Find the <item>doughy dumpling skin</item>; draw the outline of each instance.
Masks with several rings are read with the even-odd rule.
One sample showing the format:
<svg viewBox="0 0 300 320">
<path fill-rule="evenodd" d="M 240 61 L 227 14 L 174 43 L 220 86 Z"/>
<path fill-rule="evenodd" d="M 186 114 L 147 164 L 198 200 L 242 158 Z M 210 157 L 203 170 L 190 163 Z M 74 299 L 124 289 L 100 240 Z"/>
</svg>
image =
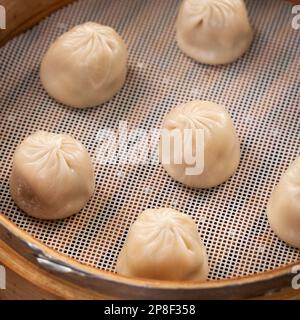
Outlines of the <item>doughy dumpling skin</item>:
<svg viewBox="0 0 300 320">
<path fill-rule="evenodd" d="M 178 45 L 182 51 L 192 58 L 199 62 L 206 64 L 225 64 L 230 63 L 237 59 L 244 54 L 251 44 L 253 37 L 253 32 L 249 22 L 247 11 L 243 0 L 184 0 L 181 6 L 177 20 L 176 27 L 177 30 L 176 37 Z"/>
<path fill-rule="evenodd" d="M 175 130 L 179 130 L 184 137 L 184 130 L 189 128 L 193 133 L 190 138 L 183 138 L 185 151 L 191 149 L 195 161 L 188 164 L 185 159 L 184 154 L 180 154 L 175 139 L 171 139 L 170 149 L 166 147 L 161 136 L 160 143 L 160 159 L 163 166 L 170 176 L 176 180 L 188 186 L 198 188 L 207 188 L 214 187 L 224 182 L 234 174 L 239 164 L 240 158 L 240 144 L 232 121 L 229 114 L 223 106 L 211 102 L 196 100 L 179 106 L 169 112 L 166 117 L 162 127 L 172 134 Z M 204 151 L 204 163 L 203 171 L 196 172 L 192 174 L 188 173 L 188 168 L 197 167 L 197 162 L 201 162 L 200 158 Z M 204 131 L 204 141 L 203 152 L 198 152 L 201 148 L 201 141 L 197 141 L 195 132 L 199 129 Z M 166 162 L 163 158 L 163 154 L 170 156 L 170 161 Z"/>
<path fill-rule="evenodd" d="M 41 219 L 59 219 L 68 217 L 80 211 L 88 201 L 94 192 L 95 182 L 92 162 L 90 157 L 84 146 L 69 135 L 61 134 L 56 134 L 39 131 L 26 138 L 16 149 L 13 159 L 12 172 L 10 182 L 11 195 L 18 206 L 29 215 Z"/>
<path fill-rule="evenodd" d="M 58 38 L 50 47 L 46 53 L 42 61 L 40 73 L 41 80 L 44 87 L 49 94 L 58 101 L 68 106 L 80 108 L 96 106 L 110 100 L 122 87 L 125 81 L 127 70 L 127 49 L 124 42 L 117 32 L 110 27 L 91 22 L 86 23 L 75 27 Z"/>
<path fill-rule="evenodd" d="M 267 212 L 269 221 L 272 228 L 279 238 L 295 247 L 300 248 L 300 157 L 298 157 L 283 175 L 279 183 L 275 188 L 268 203 Z"/>
<path fill-rule="evenodd" d="M 128 276 L 164 280 L 203 280 L 207 278 L 208 274 L 208 261 L 206 251 L 198 233 L 196 224 L 190 217 L 175 210 L 167 208 L 149 209 L 140 214 L 137 220 L 130 228 L 126 242 L 118 258 L 116 269 L 117 273 Z"/>
</svg>

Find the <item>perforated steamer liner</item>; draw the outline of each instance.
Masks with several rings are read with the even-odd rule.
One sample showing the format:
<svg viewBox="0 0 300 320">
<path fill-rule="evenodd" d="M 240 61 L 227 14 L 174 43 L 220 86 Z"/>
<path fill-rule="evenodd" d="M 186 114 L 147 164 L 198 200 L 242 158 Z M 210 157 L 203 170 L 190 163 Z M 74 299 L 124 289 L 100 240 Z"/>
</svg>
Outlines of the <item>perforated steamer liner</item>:
<svg viewBox="0 0 300 320">
<path fill-rule="evenodd" d="M 208 252 L 210 268 L 209 279 L 222 279 L 256 274 L 284 266 L 297 261 L 300 257 L 299 251 L 280 241 L 271 230 L 267 222 L 265 209 L 270 193 L 284 171 L 299 152 L 300 125 L 299 120 L 299 32 L 291 28 L 291 4 L 272 0 L 263 1 L 255 0 L 247 2 L 250 17 L 256 32 L 255 40 L 248 53 L 234 64 L 215 67 L 198 64 L 185 56 L 176 46 L 174 25 L 179 3 L 173 0 L 161 1 L 93 1 L 78 1 L 52 15 L 30 31 L 16 38 L 0 49 L 1 98 L 0 103 L 1 164 L 0 211 L 18 226 L 51 248 L 79 262 L 107 271 L 114 272 L 116 259 L 125 239 L 130 226 L 144 209 L 170 206 L 193 217 L 198 226 Z M 239 168 L 235 176 L 219 187 L 208 190 L 190 189 L 172 180 L 159 164 L 139 165 L 101 165 L 99 161 L 103 155 L 99 154 L 99 130 L 104 128 L 117 130 L 120 121 L 127 121 L 130 128 L 159 129 L 165 113 L 177 105 L 193 99 L 211 100 L 225 105 L 233 117 L 242 146 L 242 156 Z M 9 193 L 9 180 L 12 156 L 16 146 L 27 136 L 39 129 L 54 132 L 66 132 L 83 142 L 94 159 L 97 187 L 93 199 L 80 213 L 66 220 L 53 222 L 36 220 L 27 216 L 16 207 Z M 77 110 L 64 107 L 50 98 L 43 89 L 39 80 L 39 66 L 43 55 L 52 41 L 71 27 L 89 20 L 112 26 L 121 34 L 129 48 L 129 71 L 125 87 L 116 97 L 103 106 L 86 110 Z"/>
</svg>

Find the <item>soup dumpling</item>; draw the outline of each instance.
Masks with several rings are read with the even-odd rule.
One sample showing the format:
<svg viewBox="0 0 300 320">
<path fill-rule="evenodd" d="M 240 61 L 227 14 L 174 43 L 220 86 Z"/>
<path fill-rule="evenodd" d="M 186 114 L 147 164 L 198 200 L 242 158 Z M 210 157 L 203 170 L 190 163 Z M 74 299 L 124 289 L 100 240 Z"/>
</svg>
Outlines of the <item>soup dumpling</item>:
<svg viewBox="0 0 300 320">
<path fill-rule="evenodd" d="M 184 0 L 181 6 L 177 20 L 176 27 L 176 37 L 178 45 L 182 51 L 192 58 L 199 62 L 206 64 L 225 64 L 230 63 L 237 59 L 244 54 L 251 44 L 253 37 L 253 32 L 249 22 L 247 11 L 243 0 Z"/>
<path fill-rule="evenodd" d="M 170 176 L 177 181 L 191 187 L 200 188 L 207 188 L 214 187 L 221 184 L 231 177 L 235 172 L 239 164 L 240 158 L 240 144 L 231 117 L 223 106 L 212 102 L 196 100 L 181 105 L 170 111 L 165 118 L 162 128 L 163 128 L 160 140 L 160 159 L 163 166 Z M 166 142 L 169 136 L 162 133 L 168 133 L 170 138 L 170 146 Z M 202 133 L 203 139 L 198 138 L 198 133 Z M 180 141 L 182 146 L 178 145 Z M 190 137 L 187 133 L 191 133 Z M 189 153 L 190 157 L 186 157 Z"/>
<path fill-rule="evenodd" d="M 44 87 L 49 94 L 58 101 L 68 106 L 80 108 L 90 107 L 99 105 L 111 99 L 122 87 L 125 81 L 127 70 L 127 49 L 125 43 L 115 30 L 109 27 L 92 22 L 88 22 L 75 27 L 58 38 L 50 47 L 46 53 L 42 61 L 40 73 L 41 80 Z"/>
<path fill-rule="evenodd" d="M 70 136 L 65 134 L 56 134 L 39 131 L 26 138 L 17 148 L 14 154 L 10 183 L 11 195 L 17 205 L 30 216 L 43 219 L 59 219 L 68 217 L 80 211 L 86 204 L 93 194 L 95 186 L 93 167 L 90 156 L 84 146 L 79 142 Z"/>
<path fill-rule="evenodd" d="M 208 261 L 206 252 L 197 230 L 197 227 L 192 218 L 175 210 L 168 208 L 163 208 L 159 209 L 149 209 L 140 214 L 138 218 L 130 228 L 127 239 L 118 258 L 116 270 L 119 274 L 132 277 L 137 277 L 164 280 L 203 280 L 207 278 L 208 272 Z"/>
<path fill-rule="evenodd" d="M 295 247 L 300 248 L 300 157 L 298 157 L 290 166 L 281 178 L 280 182 L 275 188 L 268 202 L 267 211 L 268 217 L 271 227 L 278 236 L 279 238 Z"/>
</svg>

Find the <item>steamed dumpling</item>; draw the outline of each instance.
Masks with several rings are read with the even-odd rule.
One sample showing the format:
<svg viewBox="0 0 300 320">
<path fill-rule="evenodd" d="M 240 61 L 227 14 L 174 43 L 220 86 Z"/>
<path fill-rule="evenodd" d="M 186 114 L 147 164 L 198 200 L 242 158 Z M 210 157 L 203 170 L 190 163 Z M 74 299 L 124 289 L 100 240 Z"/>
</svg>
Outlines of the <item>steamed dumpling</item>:
<svg viewBox="0 0 300 320">
<path fill-rule="evenodd" d="M 80 108 L 96 106 L 110 100 L 122 87 L 125 81 L 127 70 L 127 49 L 124 42 L 117 32 L 110 27 L 91 22 L 89 22 L 75 27 L 58 38 L 49 48 L 42 61 L 40 73 L 41 80 L 44 87 L 49 94 L 58 101 L 69 106 Z"/>
<path fill-rule="evenodd" d="M 176 36 L 177 42 L 182 51 L 192 58 L 202 63 L 209 64 L 224 64 L 232 62 L 244 54 L 251 44 L 253 37 L 252 29 L 249 22 L 246 8 L 243 0 L 184 0 L 181 6 L 177 20 L 176 28 L 177 30 Z"/>
<path fill-rule="evenodd" d="M 149 209 L 140 214 L 137 220 L 130 228 L 126 242 L 118 258 L 116 269 L 117 273 L 128 276 L 164 280 L 202 280 L 207 278 L 208 274 L 208 261 L 206 252 L 197 230 L 197 227 L 192 218 L 175 210 L 166 208 L 160 209 Z"/>
<path fill-rule="evenodd" d="M 61 219 L 72 215 L 80 211 L 88 201 L 94 192 L 95 181 L 91 159 L 87 151 L 84 146 L 69 135 L 50 133 L 39 131 L 26 138 L 16 149 L 13 159 L 12 172 L 10 182 L 11 193 L 12 197 L 18 206 L 29 215 L 37 218 L 46 219 Z"/>
<path fill-rule="evenodd" d="M 216 186 L 224 182 L 234 174 L 239 164 L 240 156 L 240 144 L 232 121 L 229 114 L 223 106 L 207 101 L 200 101 L 196 100 L 179 106 L 169 112 L 166 117 L 163 124 L 163 129 L 172 137 L 176 137 L 176 131 L 182 139 L 182 146 L 178 146 L 178 139 L 170 138 L 170 146 L 164 140 L 163 135 L 161 135 L 160 144 L 160 159 L 163 166 L 170 176 L 176 180 L 190 187 L 203 188 L 207 188 Z M 197 138 L 197 132 L 203 132 L 203 141 Z M 188 162 L 187 154 L 193 155 Z M 192 135 L 185 134 L 190 131 Z M 201 169 L 200 164 L 203 164 Z"/>
<path fill-rule="evenodd" d="M 283 175 L 279 183 L 275 188 L 270 198 L 267 209 L 268 218 L 271 226 L 275 233 L 284 241 L 300 249 L 300 157 L 298 157 Z"/>
</svg>

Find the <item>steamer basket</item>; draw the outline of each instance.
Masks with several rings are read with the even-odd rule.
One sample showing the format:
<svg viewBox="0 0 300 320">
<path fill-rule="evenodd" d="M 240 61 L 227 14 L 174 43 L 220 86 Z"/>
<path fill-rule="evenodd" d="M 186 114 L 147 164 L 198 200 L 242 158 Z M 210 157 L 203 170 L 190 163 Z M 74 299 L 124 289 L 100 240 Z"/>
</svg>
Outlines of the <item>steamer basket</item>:
<svg viewBox="0 0 300 320">
<path fill-rule="evenodd" d="M 287 245 L 276 237 L 268 225 L 265 209 L 270 193 L 289 164 L 300 152 L 299 66 L 300 32 L 292 29 L 292 3 L 278 0 L 247 0 L 247 6 L 256 34 L 252 47 L 243 58 L 228 66 L 207 66 L 196 63 L 180 52 L 174 40 L 174 25 L 179 2 L 174 0 L 128 1 L 81 0 L 71 4 L 52 14 L 55 10 L 73 1 L 23 1 L 1 0 L 7 11 L 7 30 L 0 30 L 0 140 L 0 213 L 0 263 L 7 268 L 7 290 L 0 291 L 0 298 L 61 298 L 70 299 L 141 298 L 173 299 L 300 298 L 300 292 L 291 288 L 292 267 L 300 263 L 300 251 Z M 221 186 L 208 190 L 193 190 L 173 181 L 158 164 L 136 165 L 100 165 L 98 132 L 102 128 L 117 129 L 120 121 L 127 121 L 130 128 L 159 129 L 165 114 L 176 105 L 196 98 L 213 100 L 225 105 L 233 117 L 242 145 L 242 157 L 240 166 L 235 176 Z M 97 186 L 94 197 L 80 213 L 63 221 L 41 221 L 28 217 L 16 207 L 9 194 L 9 178 L 13 153 L 17 145 L 27 136 L 38 129 L 55 132 L 66 132 L 81 140 L 87 147 L 94 160 Z M 76 110 L 62 106 L 48 96 L 39 82 L 39 64 L 48 46 L 61 34 L 73 26 L 90 20 L 113 26 L 128 44 L 130 56 L 127 82 L 121 92 L 105 105 L 85 110 Z M 143 209 L 170 206 L 192 216 L 197 224 L 208 251 L 210 268 L 209 282 L 170 282 L 127 278 L 115 274 L 115 263 L 130 226 Z M 27 30 L 45 17 L 39 24 Z"/>
</svg>

